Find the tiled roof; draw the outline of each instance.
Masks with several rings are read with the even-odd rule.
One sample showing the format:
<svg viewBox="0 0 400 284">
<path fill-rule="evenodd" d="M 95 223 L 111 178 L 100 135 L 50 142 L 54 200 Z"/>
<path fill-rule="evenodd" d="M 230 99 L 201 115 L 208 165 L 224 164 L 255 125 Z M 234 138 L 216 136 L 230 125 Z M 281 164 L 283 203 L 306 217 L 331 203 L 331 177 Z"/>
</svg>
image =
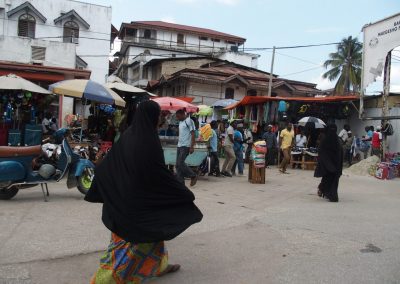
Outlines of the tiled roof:
<svg viewBox="0 0 400 284">
<path fill-rule="evenodd" d="M 176 31 L 190 33 L 219 39 L 223 39 L 236 42 L 243 43 L 247 40 L 241 37 L 209 29 L 190 26 L 171 23 L 160 21 L 135 21 L 130 23 L 123 23 L 120 30 L 127 27 L 135 28 L 140 27 L 147 27 L 157 29 L 171 30 Z"/>
</svg>

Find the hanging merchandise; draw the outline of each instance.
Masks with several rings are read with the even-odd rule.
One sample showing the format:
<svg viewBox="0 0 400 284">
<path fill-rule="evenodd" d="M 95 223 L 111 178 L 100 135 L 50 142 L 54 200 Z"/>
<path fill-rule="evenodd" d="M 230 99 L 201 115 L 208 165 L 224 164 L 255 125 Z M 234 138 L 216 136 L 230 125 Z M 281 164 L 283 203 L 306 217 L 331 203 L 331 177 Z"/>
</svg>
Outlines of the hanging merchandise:
<svg viewBox="0 0 400 284">
<path fill-rule="evenodd" d="M 309 110 L 311 106 L 309 104 L 305 104 L 301 106 L 298 112 L 298 114 L 302 115 L 306 114 Z"/>
<path fill-rule="evenodd" d="M 12 122 L 13 113 L 13 109 L 11 104 L 10 101 L 7 105 L 6 110 L 4 114 L 5 118 L 5 122 L 10 123 Z"/>
<path fill-rule="evenodd" d="M 264 104 L 264 122 L 265 124 L 269 123 L 269 117 L 270 103 L 268 102 Z"/>
<path fill-rule="evenodd" d="M 263 104 L 262 106 L 261 104 L 257 106 L 258 110 L 257 123 L 259 125 L 261 125 L 263 121 L 264 111 L 264 109 Z"/>
<path fill-rule="evenodd" d="M 257 121 L 257 106 L 255 105 L 252 106 L 251 116 L 251 120 L 253 121 Z"/>
<path fill-rule="evenodd" d="M 250 117 L 251 109 L 249 105 L 246 105 L 245 108 L 245 120 L 248 121 L 250 120 Z"/>
<path fill-rule="evenodd" d="M 287 110 L 287 106 L 286 102 L 282 100 L 283 101 L 279 101 L 278 108 L 278 112 L 283 113 L 281 112 L 286 112 Z"/>
</svg>

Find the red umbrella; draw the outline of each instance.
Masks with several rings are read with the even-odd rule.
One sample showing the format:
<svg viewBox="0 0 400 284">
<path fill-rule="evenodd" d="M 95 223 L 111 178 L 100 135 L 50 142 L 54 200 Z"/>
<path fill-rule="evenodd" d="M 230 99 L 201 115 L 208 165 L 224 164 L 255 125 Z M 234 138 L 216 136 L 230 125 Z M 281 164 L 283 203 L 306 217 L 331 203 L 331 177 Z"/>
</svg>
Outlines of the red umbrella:
<svg viewBox="0 0 400 284">
<path fill-rule="evenodd" d="M 152 100 L 158 103 L 163 111 L 176 111 L 182 109 L 189 113 L 197 113 L 199 109 L 198 108 L 198 107 L 194 105 L 184 101 L 178 98 L 168 97 L 159 97 L 155 98 L 152 98 Z"/>
</svg>

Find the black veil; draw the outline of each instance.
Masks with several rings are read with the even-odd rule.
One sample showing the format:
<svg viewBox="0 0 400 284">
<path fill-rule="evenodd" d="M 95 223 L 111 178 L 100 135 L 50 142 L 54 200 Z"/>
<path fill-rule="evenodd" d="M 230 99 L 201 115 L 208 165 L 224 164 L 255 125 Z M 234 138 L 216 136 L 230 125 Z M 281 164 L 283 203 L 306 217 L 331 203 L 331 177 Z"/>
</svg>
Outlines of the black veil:
<svg viewBox="0 0 400 284">
<path fill-rule="evenodd" d="M 102 220 L 106 227 L 128 242 L 154 242 L 173 239 L 193 224 L 201 221 L 202 215 L 200 211 L 194 204 L 194 194 L 177 180 L 167 168 L 165 164 L 163 152 L 157 130 L 161 108 L 154 101 L 145 101 L 140 104 L 137 110 L 132 124 L 124 133 L 95 171 L 95 178 L 91 188 L 85 198 L 86 201 L 103 203 L 103 209 Z"/>
</svg>

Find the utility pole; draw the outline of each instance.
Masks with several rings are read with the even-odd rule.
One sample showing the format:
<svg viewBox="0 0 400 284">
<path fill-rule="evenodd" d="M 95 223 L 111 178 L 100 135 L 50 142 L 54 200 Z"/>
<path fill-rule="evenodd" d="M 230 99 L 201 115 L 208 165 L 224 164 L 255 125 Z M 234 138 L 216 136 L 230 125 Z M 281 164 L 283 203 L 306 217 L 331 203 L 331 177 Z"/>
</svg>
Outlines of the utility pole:
<svg viewBox="0 0 400 284">
<path fill-rule="evenodd" d="M 391 52 L 389 52 L 386 57 L 384 73 L 384 83 L 383 87 L 382 104 L 382 115 L 384 118 L 382 121 L 382 131 L 384 130 L 383 128 L 386 124 L 388 122 L 385 118 L 389 116 L 389 110 L 388 101 L 390 90 L 390 82 L 391 60 Z M 387 137 L 382 132 L 382 158 L 384 159 L 386 152 L 387 143 L 386 139 Z"/>
<path fill-rule="evenodd" d="M 268 91 L 268 97 L 271 97 L 272 91 L 273 75 L 274 62 L 275 56 L 275 48 L 276 50 L 275 46 L 273 46 L 272 57 L 270 72 L 269 82 Z"/>
</svg>

